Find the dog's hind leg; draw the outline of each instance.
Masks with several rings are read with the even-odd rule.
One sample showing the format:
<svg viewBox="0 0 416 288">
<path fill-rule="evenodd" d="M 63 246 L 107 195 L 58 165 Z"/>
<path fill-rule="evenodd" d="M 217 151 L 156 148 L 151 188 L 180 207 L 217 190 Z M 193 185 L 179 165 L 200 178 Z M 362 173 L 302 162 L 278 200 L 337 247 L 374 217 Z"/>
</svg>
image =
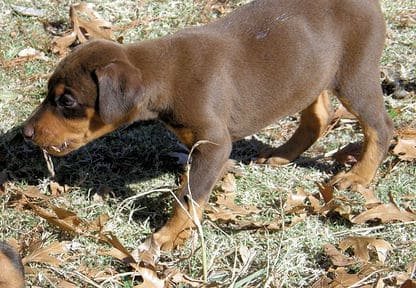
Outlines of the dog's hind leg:
<svg viewBox="0 0 416 288">
<path fill-rule="evenodd" d="M 347 81 L 350 83 L 348 88 L 341 88 L 336 94 L 345 107 L 358 118 L 364 133 L 364 142 L 360 157 L 357 163 L 347 172 L 342 172 L 334 176 L 329 184 L 335 185 L 340 189 L 352 188 L 354 191 L 357 184 L 365 186 L 369 184 L 374 177 L 379 166 L 386 155 L 392 134 L 393 124 L 385 110 L 382 92 L 378 80 L 378 75 L 374 72 L 372 78 L 368 75 L 361 77 L 355 77 L 356 81 Z"/>
<path fill-rule="evenodd" d="M 300 125 L 291 138 L 284 144 L 277 148 L 268 148 L 260 152 L 258 163 L 274 165 L 281 165 L 289 163 L 295 159 L 312 145 L 325 131 L 331 118 L 332 108 L 330 104 L 328 92 L 325 89 L 312 104 L 302 111 L 301 116 Z"/>
</svg>

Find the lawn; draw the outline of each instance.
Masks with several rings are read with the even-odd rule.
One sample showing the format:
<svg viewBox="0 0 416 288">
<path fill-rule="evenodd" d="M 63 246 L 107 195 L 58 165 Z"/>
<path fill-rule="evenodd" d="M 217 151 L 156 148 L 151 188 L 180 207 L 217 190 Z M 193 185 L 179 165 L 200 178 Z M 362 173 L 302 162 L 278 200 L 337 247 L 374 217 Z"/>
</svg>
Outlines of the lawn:
<svg viewBox="0 0 416 288">
<path fill-rule="evenodd" d="M 297 127 L 299 115 L 288 117 L 256 134 L 235 144 L 232 154 L 235 164 L 215 188 L 203 224 L 203 235 L 197 233 L 179 250 L 162 254 L 151 276 L 144 276 L 144 281 L 158 280 L 159 285 L 170 287 L 401 287 L 416 287 L 416 163 L 415 159 L 416 99 L 416 0 L 385 0 L 381 3 L 387 24 L 387 39 L 381 63 L 380 81 L 383 85 L 385 105 L 395 124 L 396 133 L 389 153 L 370 188 L 359 193 L 319 188 L 317 184 L 328 180 L 335 172 L 348 168 L 350 164 L 330 156 L 345 145 L 362 141 L 362 132 L 356 120 L 342 118 L 335 121 L 327 133 L 294 163 L 280 167 L 253 164 L 263 144 L 278 145 L 290 136 Z M 55 176 L 51 177 L 42 151 L 24 140 L 20 134 L 20 126 L 45 96 L 47 80 L 61 57 L 53 40 L 72 29 L 69 17 L 69 8 L 77 3 L 70 1 L 51 1 L 1 0 L 0 6 L 0 241 L 7 241 L 17 247 L 25 263 L 27 287 L 133 287 L 142 284 L 143 270 L 133 268 L 119 260 L 123 247 L 135 257 L 139 245 L 168 218 L 173 200 L 172 194 L 178 185 L 186 156 L 183 146 L 158 122 L 136 123 L 112 133 L 65 157 L 52 159 Z M 113 38 L 126 43 L 163 36 L 190 25 L 202 25 L 224 15 L 248 1 L 234 0 L 134 1 L 94 1 L 93 9 L 111 26 Z M 403 142 L 410 143 L 407 158 L 392 148 Z M 381 203 L 370 203 L 366 193 L 377 196 Z M 202 236 L 207 249 L 200 249 Z M 368 217 L 367 221 L 359 221 L 357 216 Z M 383 211 L 371 214 L 373 208 L 379 208 Z M 22 11 L 22 6 L 33 10 Z"/>
</svg>

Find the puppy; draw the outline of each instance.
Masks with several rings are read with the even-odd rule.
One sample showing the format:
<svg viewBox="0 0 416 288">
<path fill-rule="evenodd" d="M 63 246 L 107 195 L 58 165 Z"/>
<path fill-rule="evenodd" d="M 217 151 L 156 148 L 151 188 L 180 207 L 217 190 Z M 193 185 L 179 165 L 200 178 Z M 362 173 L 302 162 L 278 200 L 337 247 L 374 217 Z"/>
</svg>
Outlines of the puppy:
<svg viewBox="0 0 416 288">
<path fill-rule="evenodd" d="M 188 148 L 192 148 L 198 141 L 207 140 L 195 148 L 192 154 L 192 165 L 189 175 L 179 193 L 180 204 L 175 204 L 172 216 L 164 226 L 152 236 L 153 243 L 163 249 L 170 249 L 183 241 L 194 225 L 188 214 L 200 216 L 213 188 L 230 155 L 232 142 L 254 133 L 283 117 L 301 111 L 300 126 L 289 141 L 280 147 L 265 151 L 260 157 L 262 163 L 279 164 L 291 162 L 313 144 L 326 129 L 331 113 L 327 92 L 332 91 L 349 111 L 357 116 L 363 129 L 365 139 L 360 160 L 347 172 L 338 173 L 331 181 L 341 189 L 370 183 L 386 153 L 392 133 L 392 122 L 385 111 L 379 79 L 379 62 L 385 39 L 385 25 L 377 0 L 296 0 L 257 0 L 242 7 L 213 23 L 200 27 L 186 29 L 162 38 L 125 45 L 99 39 L 79 46 L 59 64 L 48 82 L 48 96 L 25 124 L 23 134 L 50 154 L 60 156 L 70 152 L 126 123 L 157 118 L 164 122 Z"/>
<path fill-rule="evenodd" d="M 21 260 L 20 256 L 11 246 L 4 242 L 0 242 L 0 288 L 24 288 L 24 269 Z"/>
</svg>

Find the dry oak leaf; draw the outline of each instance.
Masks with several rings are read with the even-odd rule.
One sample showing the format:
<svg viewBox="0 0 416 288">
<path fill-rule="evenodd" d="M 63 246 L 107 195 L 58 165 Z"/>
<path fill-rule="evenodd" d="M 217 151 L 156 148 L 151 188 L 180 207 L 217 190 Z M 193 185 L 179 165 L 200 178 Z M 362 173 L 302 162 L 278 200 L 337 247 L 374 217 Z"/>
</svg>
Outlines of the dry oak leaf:
<svg viewBox="0 0 416 288">
<path fill-rule="evenodd" d="M 317 185 L 321 195 L 322 195 L 323 198 L 325 203 L 329 203 L 334 197 L 334 186 L 326 183 L 316 182 Z"/>
<path fill-rule="evenodd" d="M 83 43 L 90 39 L 102 39 L 113 40 L 111 24 L 103 19 L 97 12 L 93 10 L 93 4 L 89 3 L 79 3 L 81 4 L 74 5 L 70 7 L 70 17 L 73 27 L 73 31 L 70 31 L 60 37 L 55 37 L 53 41 L 53 52 L 64 55 L 68 52 L 68 48 L 77 40 L 81 43 Z"/>
<path fill-rule="evenodd" d="M 208 205 L 206 209 L 206 214 L 210 219 L 211 221 L 215 221 L 219 220 L 227 222 L 237 221 L 237 217 L 247 216 L 256 213 L 260 210 L 257 207 L 253 206 L 242 207 L 235 204 L 234 201 L 235 197 L 234 193 L 217 193 L 217 199 L 215 204 Z"/>
<path fill-rule="evenodd" d="M 104 233 L 100 233 L 99 236 L 101 240 L 107 243 L 113 247 L 109 250 L 105 251 L 101 250 L 100 253 L 102 255 L 108 255 L 113 257 L 127 264 L 135 264 L 136 262 L 131 254 L 121 243 L 115 235 L 114 235 L 110 232 L 106 232 Z"/>
<path fill-rule="evenodd" d="M 357 263 L 357 260 L 354 259 L 343 254 L 337 249 L 332 245 L 328 243 L 329 244 L 324 244 L 323 249 L 324 247 L 325 254 L 329 256 L 331 262 L 334 266 L 343 267 L 353 265 Z"/>
<path fill-rule="evenodd" d="M 405 222 L 410 222 L 416 220 L 416 214 L 405 210 L 400 209 L 395 203 L 389 203 L 387 204 L 381 204 L 374 207 L 370 209 L 365 211 L 351 219 L 351 222 L 357 224 L 362 224 L 368 221 L 381 221 L 381 223 L 388 223 L 396 221 Z"/>
<path fill-rule="evenodd" d="M 55 256 L 50 256 L 53 255 L 62 254 L 67 252 L 67 247 L 66 249 L 67 242 L 60 242 L 56 241 L 45 247 L 40 247 L 41 242 L 39 241 L 32 244 L 29 248 L 29 252 L 27 256 L 22 259 L 22 263 L 25 265 L 31 262 L 35 262 L 42 263 L 50 265 L 54 267 L 58 267 L 63 261 L 59 259 Z"/>
<path fill-rule="evenodd" d="M 285 212 L 290 213 L 295 213 L 299 211 L 305 212 L 304 211 L 304 210 L 307 206 L 305 202 L 308 196 L 306 192 L 302 188 L 298 188 L 296 194 L 290 192 L 285 203 L 284 204 L 284 208 Z"/>
<path fill-rule="evenodd" d="M 87 222 L 78 217 L 75 213 L 59 207 L 53 206 L 49 207 L 53 210 L 53 212 L 36 205 L 29 203 L 28 204 L 36 214 L 44 219 L 51 224 L 58 227 L 62 230 L 80 235 L 84 234 L 84 230 L 82 228 Z"/>
<path fill-rule="evenodd" d="M 370 259 L 370 250 L 375 249 L 377 253 L 378 260 L 382 263 L 386 261 L 388 251 L 392 250 L 391 245 L 386 241 L 382 239 L 373 238 L 369 237 L 348 237 L 340 242 L 339 247 L 341 249 L 344 251 L 351 246 L 354 251 L 355 256 L 367 263 Z"/>
<path fill-rule="evenodd" d="M 399 157 L 399 159 L 406 161 L 412 161 L 416 159 L 416 128 L 409 128 L 405 129 L 402 129 L 397 131 L 398 136 L 397 137 L 397 143 L 393 150 L 393 154 Z"/>
<path fill-rule="evenodd" d="M 223 182 L 221 186 L 222 191 L 229 193 L 235 191 L 237 187 L 234 175 L 230 173 L 229 173 L 223 178 L 222 182 Z"/>
</svg>

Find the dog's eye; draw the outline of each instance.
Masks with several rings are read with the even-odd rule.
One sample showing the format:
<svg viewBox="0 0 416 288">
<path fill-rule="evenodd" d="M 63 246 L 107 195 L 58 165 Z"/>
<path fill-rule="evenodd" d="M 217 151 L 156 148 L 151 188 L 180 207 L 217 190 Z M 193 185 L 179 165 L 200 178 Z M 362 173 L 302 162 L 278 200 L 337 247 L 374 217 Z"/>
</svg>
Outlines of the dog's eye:
<svg viewBox="0 0 416 288">
<path fill-rule="evenodd" d="M 64 94 L 58 98 L 57 103 L 58 105 L 62 107 L 69 108 L 73 107 L 77 104 L 74 98 L 69 94 Z"/>
</svg>

